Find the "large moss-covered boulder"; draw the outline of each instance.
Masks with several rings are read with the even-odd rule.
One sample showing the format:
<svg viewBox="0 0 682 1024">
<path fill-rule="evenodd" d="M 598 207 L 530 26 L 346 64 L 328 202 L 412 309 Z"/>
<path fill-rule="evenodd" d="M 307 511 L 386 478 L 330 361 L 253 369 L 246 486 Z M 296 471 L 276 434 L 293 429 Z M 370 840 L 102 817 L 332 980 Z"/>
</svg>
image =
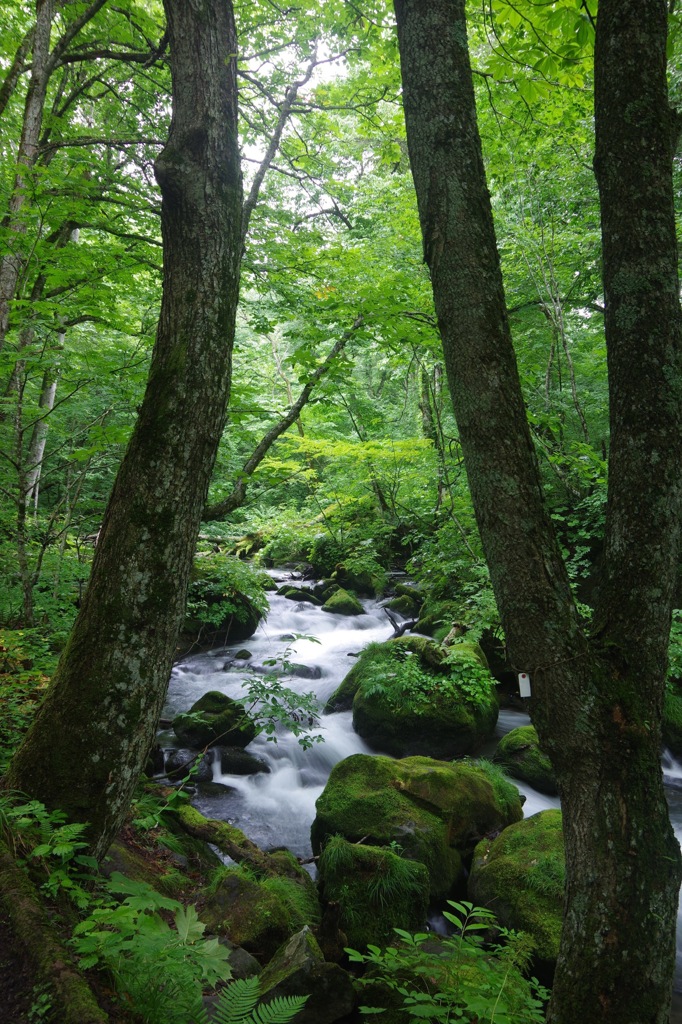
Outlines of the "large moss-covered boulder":
<svg viewBox="0 0 682 1024">
<path fill-rule="evenodd" d="M 356 694 L 364 678 L 368 676 L 375 661 L 380 663 L 384 657 L 395 656 L 402 660 L 405 652 L 416 653 L 426 665 L 436 670 L 441 669 L 446 652 L 440 645 L 422 637 L 402 637 L 395 640 L 389 640 L 382 644 L 369 644 L 340 684 L 327 701 L 324 710 L 327 714 L 351 709 Z"/>
<path fill-rule="evenodd" d="M 244 748 L 254 739 L 258 731 L 255 725 L 247 717 L 243 707 L 237 702 L 219 691 L 209 691 L 193 704 L 189 711 L 178 715 L 173 719 L 172 726 L 180 742 L 194 749 L 200 749 L 217 744 Z"/>
<path fill-rule="evenodd" d="M 188 595 L 187 612 L 178 644 L 177 656 L 181 657 L 191 651 L 202 650 L 242 641 L 253 635 L 268 607 L 266 591 L 271 584 L 270 578 L 261 571 L 233 556 L 212 552 L 202 554 L 195 559 Z"/>
<path fill-rule="evenodd" d="M 528 933 L 536 943 L 537 967 L 544 981 L 551 977 L 558 953 L 562 921 L 565 868 L 561 812 L 553 809 L 543 811 L 508 827 L 495 840 L 485 839 L 476 847 L 468 885 L 469 897 L 475 904 L 491 908 L 503 926 Z"/>
<path fill-rule="evenodd" d="M 365 614 L 363 606 L 357 597 L 340 586 L 325 602 L 322 606 L 323 611 L 331 613 L 352 616 Z"/>
<path fill-rule="evenodd" d="M 495 754 L 495 761 L 501 764 L 510 775 L 526 782 L 538 791 L 555 796 L 558 792 L 555 776 L 549 758 L 541 751 L 536 730 L 531 724 L 513 729 L 501 739 Z"/>
<path fill-rule="evenodd" d="M 424 755 L 440 759 L 453 758 L 476 752 L 484 741 L 492 735 L 498 717 L 498 706 L 494 683 L 479 647 L 471 643 L 459 643 L 447 649 L 424 637 L 403 637 L 380 644 L 368 645 L 352 670 L 352 684 L 355 689 L 352 706 L 354 728 L 372 747 L 396 756 Z M 343 696 L 347 699 L 350 690 L 348 681 L 344 681 Z M 338 691 L 330 698 L 330 704 L 337 699 Z"/>
<path fill-rule="evenodd" d="M 393 938 L 393 928 L 415 931 L 423 929 L 426 920 L 430 888 L 429 877 L 426 867 L 421 863 L 403 858 L 388 848 L 351 843 L 340 836 L 333 836 L 326 844 L 318 862 L 318 867 L 323 899 L 339 905 L 339 926 L 345 933 L 349 947 L 362 950 L 369 944 L 384 945 Z"/>
<path fill-rule="evenodd" d="M 675 756 L 682 756 L 682 690 L 677 686 L 673 689 L 668 689 L 665 694 L 663 714 L 663 738 L 666 745 Z"/>
<path fill-rule="evenodd" d="M 326 962 L 315 938 L 308 927 L 304 927 L 279 949 L 259 977 L 262 1002 L 266 1004 L 277 997 L 292 996 L 308 996 L 307 1001 L 303 1009 L 296 1014 L 296 1024 L 331 1024 L 347 1016 L 354 1009 L 355 997 L 351 976 L 336 964 Z"/>
<path fill-rule="evenodd" d="M 226 935 L 234 943 L 242 947 L 262 962 L 267 961 L 285 941 L 306 925 L 314 925 L 320 920 L 320 910 L 315 887 L 310 879 L 275 876 L 259 880 L 240 866 L 224 871 L 200 912 L 200 917 L 210 931 L 218 935 Z"/>
<path fill-rule="evenodd" d="M 404 857 L 424 864 L 429 871 L 431 897 L 446 896 L 462 873 L 462 858 L 470 854 L 479 838 L 520 819 L 522 812 L 518 791 L 497 772 L 492 772 L 472 762 L 441 762 L 420 756 L 396 761 L 386 757 L 356 754 L 338 763 L 333 769 L 327 784 L 316 805 L 317 814 L 312 826 L 311 835 L 314 852 L 318 853 L 329 837 L 339 835 L 351 842 L 383 847 L 398 846 Z"/>
</svg>

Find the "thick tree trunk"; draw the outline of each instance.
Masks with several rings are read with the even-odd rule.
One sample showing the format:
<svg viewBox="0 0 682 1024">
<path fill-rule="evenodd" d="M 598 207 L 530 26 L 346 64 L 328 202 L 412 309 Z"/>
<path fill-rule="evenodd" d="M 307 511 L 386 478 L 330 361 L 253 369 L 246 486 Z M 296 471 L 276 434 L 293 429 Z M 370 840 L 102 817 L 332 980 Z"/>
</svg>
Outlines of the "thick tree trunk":
<svg viewBox="0 0 682 1024">
<path fill-rule="evenodd" d="M 605 585 L 595 617 L 600 632 L 593 639 L 583 635 L 551 523 L 546 512 L 511 341 L 477 127 L 463 0 L 396 0 L 409 149 L 451 392 L 476 514 L 510 653 L 517 669 L 530 672 L 533 688 L 533 718 L 558 776 L 562 796 L 567 864 L 565 924 L 549 1016 L 553 1024 L 662 1024 L 667 1021 L 674 956 L 674 927 L 680 876 L 680 852 L 668 821 L 659 763 L 660 719 L 680 512 L 680 320 L 672 207 L 671 148 L 673 122 L 665 94 L 665 5 L 662 0 L 600 0 L 598 33 L 609 40 L 598 45 L 598 132 L 605 132 L 599 109 L 617 135 L 609 142 L 601 134 L 597 150 L 612 191 L 601 190 L 605 232 L 611 231 L 615 245 L 604 247 L 606 294 L 613 316 L 607 327 L 612 403 L 612 455 Z M 621 176 L 643 185 L 639 192 L 623 190 Z"/>
<path fill-rule="evenodd" d="M 173 83 L 173 116 L 169 140 L 155 167 L 162 193 L 164 281 L 160 319 L 147 389 L 139 418 L 107 508 L 83 605 L 45 702 L 8 772 L 7 784 L 66 810 L 71 819 L 90 822 L 89 836 L 95 855 L 103 856 L 124 815 L 151 742 L 164 698 L 185 602 L 194 549 L 228 397 L 241 248 L 242 189 L 237 137 L 236 36 L 230 0 L 166 0 Z"/>
</svg>

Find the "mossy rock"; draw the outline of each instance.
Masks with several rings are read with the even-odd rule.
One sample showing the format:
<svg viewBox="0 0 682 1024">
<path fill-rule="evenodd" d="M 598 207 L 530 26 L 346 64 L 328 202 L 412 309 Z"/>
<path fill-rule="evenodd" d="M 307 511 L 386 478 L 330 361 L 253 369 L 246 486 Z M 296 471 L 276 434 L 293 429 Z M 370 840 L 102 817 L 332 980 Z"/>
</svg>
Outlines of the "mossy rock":
<svg viewBox="0 0 682 1024">
<path fill-rule="evenodd" d="M 116 871 L 135 881 L 146 883 L 158 892 L 168 897 L 176 898 L 192 890 L 193 884 L 187 875 L 179 869 L 177 860 L 163 857 L 145 857 L 141 852 L 121 836 L 111 844 L 101 868 L 103 874 L 109 878 Z"/>
<path fill-rule="evenodd" d="M 675 756 L 682 756 L 682 693 L 676 688 L 672 690 L 668 689 L 665 694 L 663 713 L 663 738 L 666 745 Z"/>
<path fill-rule="evenodd" d="M 176 657 L 181 657 L 190 651 L 203 650 L 248 639 L 256 630 L 267 606 L 265 592 L 271 581 L 264 573 L 232 556 L 212 553 L 195 558 L 188 596 L 188 610 L 179 639 Z"/>
<path fill-rule="evenodd" d="M 258 731 L 255 725 L 248 719 L 242 706 L 238 703 L 219 691 L 208 691 L 191 707 L 189 712 L 179 714 L 173 719 L 172 726 L 180 742 L 194 749 L 199 749 L 219 743 L 226 746 L 245 747 L 254 739 Z"/>
<path fill-rule="evenodd" d="M 501 778 L 501 773 L 490 773 L 471 762 L 442 762 L 422 757 L 413 757 L 398 761 L 386 757 L 355 754 L 335 765 L 325 788 L 316 805 L 317 814 L 311 830 L 313 850 L 318 854 L 329 837 L 340 835 L 350 842 L 382 847 L 397 844 L 405 857 L 425 865 L 429 874 L 431 897 L 447 896 L 462 872 L 462 857 L 470 854 L 479 838 L 523 817 L 517 789 Z"/>
<path fill-rule="evenodd" d="M 262 962 L 269 960 L 283 943 L 305 925 L 314 925 L 320 920 L 320 909 L 314 885 L 310 879 L 281 877 L 258 879 L 244 869 L 236 867 L 224 871 L 201 909 L 200 918 L 214 934 L 227 936 L 235 944 L 242 947 Z"/>
<path fill-rule="evenodd" d="M 322 606 L 323 611 L 331 613 L 352 616 L 365 614 L 364 609 L 358 598 L 340 586 L 325 602 Z"/>
<path fill-rule="evenodd" d="M 418 615 L 420 604 L 416 598 L 406 595 L 397 595 L 386 602 L 386 607 L 392 611 L 394 611 L 406 618 L 413 618 Z"/>
<path fill-rule="evenodd" d="M 412 598 L 421 606 L 425 599 L 424 593 L 420 587 L 414 583 L 410 582 L 408 583 L 397 583 L 395 586 L 395 594 L 408 596 Z"/>
<path fill-rule="evenodd" d="M 328 840 L 318 862 L 319 876 L 324 900 L 338 903 L 340 910 L 339 926 L 345 933 L 349 947 L 362 950 L 369 944 L 384 945 L 394 938 L 393 929 L 398 928 L 411 931 L 422 930 L 426 921 L 430 889 L 429 875 L 425 866 L 419 862 L 407 860 L 386 848 L 350 843 L 338 835 Z"/>
<path fill-rule="evenodd" d="M 455 624 L 461 617 L 461 608 L 457 602 L 444 600 L 427 600 L 422 606 L 419 613 L 419 618 L 414 628 L 418 632 L 434 638 L 439 641 L 443 640 L 450 632 Z"/>
<path fill-rule="evenodd" d="M 331 1024 L 348 1016 L 355 1004 L 355 993 L 350 975 L 336 964 L 326 962 L 315 937 L 308 927 L 304 927 L 279 949 L 259 977 L 262 1002 L 266 1004 L 278 997 L 307 996 L 306 1004 L 296 1015 L 296 1024 Z"/>
<path fill-rule="evenodd" d="M 562 922 L 565 867 L 561 812 L 551 808 L 510 826 L 494 840 L 484 839 L 476 848 L 468 884 L 469 898 L 476 904 L 490 908 L 504 927 L 524 931 L 532 937 L 536 945 L 537 966 L 543 981 L 552 975 L 558 954 Z"/>
<path fill-rule="evenodd" d="M 558 792 L 556 781 L 550 760 L 541 750 L 535 728 L 531 724 L 513 729 L 501 739 L 495 754 L 495 761 L 501 764 L 510 775 L 529 784 L 535 789 L 543 793 L 555 796 Z"/>
<path fill-rule="evenodd" d="M 427 638 L 413 636 L 389 640 L 382 644 L 371 644 L 367 646 L 342 682 L 329 698 L 324 709 L 325 714 L 350 710 L 363 678 L 367 673 L 367 665 L 372 663 L 375 657 L 382 658 L 386 650 L 403 653 L 407 651 L 415 653 L 432 668 L 441 668 L 445 652 L 438 644 Z"/>
<path fill-rule="evenodd" d="M 281 586 L 276 593 L 292 601 L 308 603 L 318 606 L 323 603 L 321 599 L 313 593 L 313 591 L 306 588 L 296 587 L 290 585 Z"/>
<path fill-rule="evenodd" d="M 332 694 L 325 705 L 324 710 L 325 714 L 351 710 L 354 698 L 360 684 L 362 673 L 359 660 L 353 666 L 350 671 L 344 678 L 342 682 Z"/>
<path fill-rule="evenodd" d="M 492 735 L 498 716 L 498 703 L 493 681 L 478 644 L 460 643 L 446 650 L 434 641 L 421 637 L 403 637 L 367 647 L 351 671 L 351 680 L 345 680 L 328 702 L 335 708 L 347 701 L 351 687 L 356 687 L 352 705 L 354 729 L 374 748 L 399 757 L 419 755 L 448 759 L 476 752 L 484 741 Z"/>
</svg>

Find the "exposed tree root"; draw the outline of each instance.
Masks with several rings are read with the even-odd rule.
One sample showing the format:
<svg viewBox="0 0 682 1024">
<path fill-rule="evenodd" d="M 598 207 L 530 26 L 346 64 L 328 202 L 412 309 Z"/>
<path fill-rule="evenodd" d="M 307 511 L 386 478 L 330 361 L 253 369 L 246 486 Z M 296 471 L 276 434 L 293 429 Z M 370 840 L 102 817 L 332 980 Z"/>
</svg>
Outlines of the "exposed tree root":
<svg viewBox="0 0 682 1024">
<path fill-rule="evenodd" d="M 277 876 L 286 875 L 297 879 L 298 874 L 291 864 L 263 851 L 243 834 L 239 829 L 225 822 L 206 818 L 189 804 L 172 810 L 171 814 L 188 834 L 212 844 L 235 861 L 247 865 L 259 874 L 265 876 Z"/>
</svg>

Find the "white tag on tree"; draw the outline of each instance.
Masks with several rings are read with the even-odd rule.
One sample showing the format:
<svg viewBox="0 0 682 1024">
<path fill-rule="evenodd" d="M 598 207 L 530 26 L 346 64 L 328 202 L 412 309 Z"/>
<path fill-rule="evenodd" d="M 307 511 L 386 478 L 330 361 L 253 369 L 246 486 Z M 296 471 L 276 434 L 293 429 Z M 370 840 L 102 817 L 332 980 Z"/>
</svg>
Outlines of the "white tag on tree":
<svg viewBox="0 0 682 1024">
<path fill-rule="evenodd" d="M 519 673 L 518 678 L 520 697 L 531 697 L 531 689 L 530 676 L 526 673 Z"/>
</svg>

